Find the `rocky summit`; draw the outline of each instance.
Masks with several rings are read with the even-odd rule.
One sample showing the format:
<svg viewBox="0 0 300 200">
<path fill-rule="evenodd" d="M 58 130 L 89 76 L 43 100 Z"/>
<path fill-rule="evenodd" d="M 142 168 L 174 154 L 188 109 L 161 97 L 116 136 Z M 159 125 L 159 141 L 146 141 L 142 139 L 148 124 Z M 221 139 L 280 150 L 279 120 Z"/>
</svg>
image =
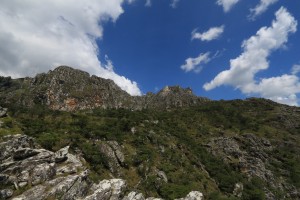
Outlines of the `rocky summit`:
<svg viewBox="0 0 300 200">
<path fill-rule="evenodd" d="M 65 66 L 61 66 L 47 73 L 39 74 L 33 78 L 12 79 L 9 77 L 0 77 L 0 101 L 3 105 L 15 103 L 16 104 L 31 107 L 35 105 L 45 105 L 54 110 L 59 110 L 70 111 L 98 108 L 122 108 L 138 110 L 139 109 L 152 108 L 167 109 L 175 107 L 181 107 L 200 104 L 208 99 L 195 96 L 190 89 L 183 89 L 179 86 L 171 87 L 166 87 L 161 91 L 156 94 L 150 93 L 146 95 L 133 97 L 124 91 L 111 80 L 105 79 L 95 76 L 91 76 L 86 72 Z"/>
<path fill-rule="evenodd" d="M 100 78 L 69 67 L 63 66 L 32 78 L 12 79 L 8 77 L 0 77 L 0 199 L 31 200 L 71 199 L 84 200 L 174 200 L 296 200 L 300 199 L 300 108 L 282 105 L 266 99 L 250 98 L 244 100 L 214 101 L 194 95 L 191 89 L 178 86 L 167 86 L 157 93 L 148 93 L 142 96 L 131 96 L 119 88 L 113 81 Z"/>
</svg>

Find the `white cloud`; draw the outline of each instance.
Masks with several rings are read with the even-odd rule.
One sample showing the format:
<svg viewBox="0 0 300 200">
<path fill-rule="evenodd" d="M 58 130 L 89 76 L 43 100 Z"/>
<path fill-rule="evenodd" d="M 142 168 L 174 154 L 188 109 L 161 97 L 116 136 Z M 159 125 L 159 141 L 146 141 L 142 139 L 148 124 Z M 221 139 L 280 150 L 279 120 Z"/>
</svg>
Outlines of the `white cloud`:
<svg viewBox="0 0 300 200">
<path fill-rule="evenodd" d="M 209 52 L 203 54 L 201 53 L 198 57 L 194 58 L 189 58 L 185 60 L 186 62 L 185 64 L 181 66 L 181 69 L 187 72 L 193 71 L 197 73 L 201 71 L 203 67 L 202 65 L 207 63 L 211 61 L 210 54 Z"/>
<path fill-rule="evenodd" d="M 300 65 L 294 65 L 292 68 L 291 73 L 294 75 L 298 74 L 299 72 L 300 74 Z"/>
<path fill-rule="evenodd" d="M 0 3 L 0 28 L 0 75 L 5 76 L 11 76 L 15 78 L 26 76 L 32 76 L 38 73 L 45 72 L 59 65 L 67 65 L 75 67 L 96 75 L 114 80 L 122 89 L 133 95 L 140 95 L 141 93 L 137 85 L 137 83 L 117 74 L 112 70 L 108 70 L 98 59 L 99 49 L 96 43 L 96 39 L 102 38 L 103 30 L 101 23 L 111 20 L 115 22 L 123 12 L 121 5 L 125 0 L 63 0 L 42 0 L 44 1 L 28 0 L 24 1 L 18 0 L 2 0 Z M 131 0 L 127 0 L 126 2 L 134 2 Z"/>
<path fill-rule="evenodd" d="M 219 5 L 223 7 L 224 12 L 229 12 L 232 7 L 240 1 L 238 0 L 218 0 L 217 3 Z"/>
<path fill-rule="evenodd" d="M 196 32 L 196 31 L 195 29 L 192 33 L 192 40 L 194 39 L 198 39 L 202 41 L 209 41 L 219 38 L 224 31 L 224 25 L 223 25 L 219 27 L 213 27 L 206 31 L 207 32 L 200 33 Z"/>
<path fill-rule="evenodd" d="M 292 75 L 284 74 L 284 75 L 276 77 L 266 78 L 262 79 L 258 84 L 252 85 L 252 89 L 250 86 L 250 92 L 257 93 L 261 95 L 262 97 L 270 99 L 277 102 L 292 105 L 298 105 L 298 100 L 296 94 L 300 92 L 300 81 L 298 77 L 294 75 Z"/>
<path fill-rule="evenodd" d="M 150 0 L 146 0 L 145 6 L 147 7 L 151 7 L 152 5 L 152 1 Z"/>
<path fill-rule="evenodd" d="M 278 77 L 265 78 L 259 81 L 255 81 L 255 75 L 260 71 L 268 69 L 269 65 L 268 58 L 272 51 L 283 47 L 288 40 L 288 35 L 297 31 L 297 22 L 295 19 L 285 8 L 281 7 L 276 13 L 276 19 L 272 22 L 272 26 L 268 27 L 263 27 L 253 36 L 243 42 L 242 46 L 244 51 L 241 55 L 234 59 L 230 60 L 230 69 L 221 72 L 210 82 L 204 85 L 204 90 L 210 90 L 222 85 L 230 85 L 240 90 L 247 95 L 254 94 L 258 94 L 264 97 L 283 103 L 287 103 L 294 106 L 297 102 L 297 98 L 295 101 L 296 94 L 300 92 L 300 86 L 298 77 L 294 75 L 289 75 L 285 74 Z"/>
<path fill-rule="evenodd" d="M 180 0 L 171 0 L 171 4 L 169 5 L 173 8 L 176 8 Z"/>
<path fill-rule="evenodd" d="M 277 2 L 279 1 L 277 0 L 260 0 L 260 3 L 254 8 L 250 9 L 251 14 L 249 15 L 249 19 L 254 20 L 255 20 L 255 18 L 265 12 L 268 8 L 268 7 Z"/>
</svg>

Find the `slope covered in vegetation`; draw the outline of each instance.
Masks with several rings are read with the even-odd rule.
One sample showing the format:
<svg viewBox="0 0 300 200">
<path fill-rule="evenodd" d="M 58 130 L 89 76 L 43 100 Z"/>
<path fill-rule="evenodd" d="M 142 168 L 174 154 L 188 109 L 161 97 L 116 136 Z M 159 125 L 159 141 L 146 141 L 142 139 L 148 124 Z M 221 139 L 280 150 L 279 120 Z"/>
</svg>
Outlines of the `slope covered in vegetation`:
<svg viewBox="0 0 300 200">
<path fill-rule="evenodd" d="M 40 105 L 29 108 L 13 105 L 9 105 L 9 115 L 2 119 L 0 130 L 1 138 L 5 135 L 20 132 L 33 137 L 46 149 L 54 151 L 69 145 L 72 152 L 80 152 L 87 161 L 92 172 L 89 176 L 93 180 L 97 182 L 106 178 L 116 177 L 126 179 L 129 187 L 142 192 L 147 196 L 153 196 L 172 199 L 184 196 L 193 190 L 202 191 L 206 199 L 298 199 L 300 186 L 300 108 L 286 106 L 262 99 L 248 99 L 231 101 L 209 101 L 197 106 L 173 109 L 167 111 L 151 109 L 136 110 L 122 109 L 104 109 L 83 110 L 74 112 L 54 111 Z"/>
</svg>

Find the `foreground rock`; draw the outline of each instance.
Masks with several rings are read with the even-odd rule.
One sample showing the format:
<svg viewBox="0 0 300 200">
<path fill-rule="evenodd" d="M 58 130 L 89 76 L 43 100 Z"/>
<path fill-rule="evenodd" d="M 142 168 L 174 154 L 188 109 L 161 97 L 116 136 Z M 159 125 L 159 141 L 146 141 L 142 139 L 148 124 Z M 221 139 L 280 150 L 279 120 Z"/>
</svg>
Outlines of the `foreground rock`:
<svg viewBox="0 0 300 200">
<path fill-rule="evenodd" d="M 7 108 L 2 108 L 0 105 L 0 118 L 5 117 L 7 114 Z"/>
<path fill-rule="evenodd" d="M 4 142 L 0 143 L 0 183 L 1 187 L 0 194 L 0 199 L 27 200 L 59 199 L 70 200 L 76 199 L 87 200 L 116 200 L 120 199 L 127 200 L 142 200 L 146 199 L 143 194 L 129 191 L 127 195 L 125 193 L 127 184 L 125 180 L 121 179 L 117 179 L 103 180 L 98 184 L 93 183 L 88 177 L 89 171 L 86 167 L 86 162 L 82 157 L 69 153 L 69 146 L 63 148 L 56 152 L 52 152 L 41 148 L 33 139 L 25 135 L 11 135 L 3 138 Z M 109 152 L 113 154 L 120 163 L 124 162 L 124 156 L 121 151 L 120 146 L 115 142 L 107 142 Z M 203 200 L 202 193 L 193 191 L 181 200 Z M 149 197 L 147 200 L 160 200 L 157 198 Z"/>
</svg>

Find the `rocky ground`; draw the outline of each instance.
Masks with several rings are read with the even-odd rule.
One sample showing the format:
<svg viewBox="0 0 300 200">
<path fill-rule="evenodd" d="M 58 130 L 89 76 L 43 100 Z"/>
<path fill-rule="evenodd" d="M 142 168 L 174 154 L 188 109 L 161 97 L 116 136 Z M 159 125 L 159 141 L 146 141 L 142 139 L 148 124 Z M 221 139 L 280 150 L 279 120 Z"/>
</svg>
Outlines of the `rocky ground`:
<svg viewBox="0 0 300 200">
<path fill-rule="evenodd" d="M 88 177 L 89 171 L 86 166 L 86 161 L 79 155 L 70 153 L 68 145 L 56 152 L 52 152 L 41 148 L 32 138 L 25 135 L 10 135 L 3 138 L 0 144 L 0 183 L 1 187 L 0 192 L 0 199 L 27 200 L 58 199 L 63 199 L 70 200 L 74 199 L 95 200 L 115 200 L 119 199 L 128 200 L 160 200 L 152 197 L 145 198 L 143 194 L 127 189 L 126 180 L 118 179 L 103 180 L 96 184 L 91 181 Z M 112 154 L 116 154 L 118 159 L 122 161 L 122 153 L 115 144 L 111 142 L 110 146 L 104 146 L 102 150 Z M 185 197 L 179 200 L 199 200 L 203 199 L 202 193 L 197 191 L 192 191 Z"/>
</svg>

